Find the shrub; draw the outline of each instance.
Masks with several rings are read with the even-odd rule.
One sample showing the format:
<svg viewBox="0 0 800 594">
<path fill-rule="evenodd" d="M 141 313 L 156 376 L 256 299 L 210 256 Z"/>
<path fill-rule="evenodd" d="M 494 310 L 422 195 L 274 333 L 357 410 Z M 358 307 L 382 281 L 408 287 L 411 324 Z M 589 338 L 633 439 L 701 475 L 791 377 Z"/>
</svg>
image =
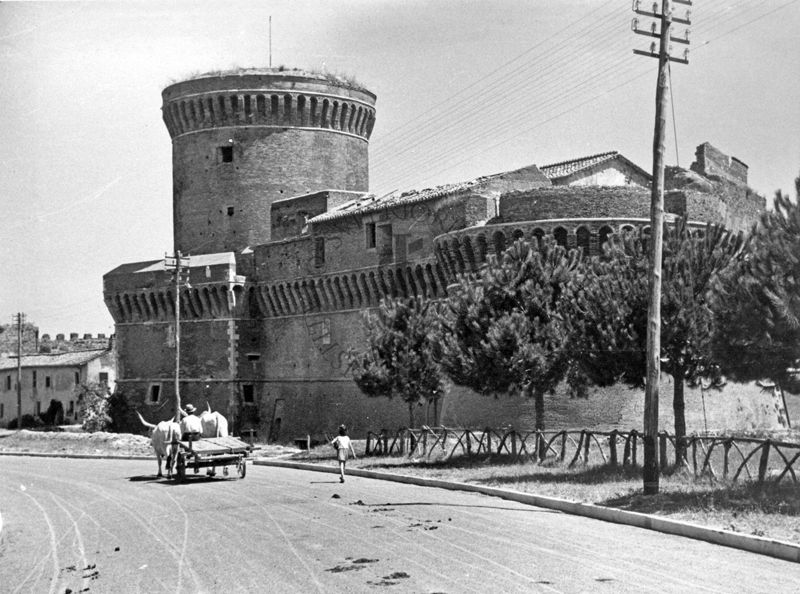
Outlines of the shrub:
<svg viewBox="0 0 800 594">
<path fill-rule="evenodd" d="M 38 417 L 34 415 L 30 414 L 23 414 L 21 420 L 21 428 L 26 429 L 39 427 L 43 425 L 42 420 Z M 16 417 L 10 421 L 8 425 L 8 429 L 16 429 L 18 420 Z"/>
<path fill-rule="evenodd" d="M 78 405 L 78 414 L 84 431 L 90 432 L 103 431 L 109 426 L 112 420 L 108 413 L 109 405 L 109 397 L 107 388 L 105 384 L 91 383 L 79 385 L 76 389 L 76 398 Z"/>
</svg>

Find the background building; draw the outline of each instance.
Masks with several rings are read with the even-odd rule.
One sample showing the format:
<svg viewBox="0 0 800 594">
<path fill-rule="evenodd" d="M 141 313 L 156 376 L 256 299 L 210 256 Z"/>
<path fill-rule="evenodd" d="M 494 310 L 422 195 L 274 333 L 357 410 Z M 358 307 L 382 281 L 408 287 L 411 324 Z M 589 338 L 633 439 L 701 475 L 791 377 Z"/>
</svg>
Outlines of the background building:
<svg viewBox="0 0 800 594">
<path fill-rule="evenodd" d="M 116 381 L 115 358 L 112 348 L 98 349 L 48 354 L 22 355 L 21 394 L 21 414 L 39 416 L 50 410 L 60 410 L 61 414 L 50 420 L 53 424 L 78 422 L 76 389 L 81 385 L 93 383 L 103 384 L 112 392 Z M 18 417 L 17 384 L 18 357 L 0 357 L 0 425 L 5 426 Z"/>
</svg>

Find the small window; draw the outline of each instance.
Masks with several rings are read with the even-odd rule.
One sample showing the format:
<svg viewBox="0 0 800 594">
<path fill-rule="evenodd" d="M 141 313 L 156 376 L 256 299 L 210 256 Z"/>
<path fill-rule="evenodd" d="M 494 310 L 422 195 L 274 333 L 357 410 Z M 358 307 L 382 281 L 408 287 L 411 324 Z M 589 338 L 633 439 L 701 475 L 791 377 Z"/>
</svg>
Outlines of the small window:
<svg viewBox="0 0 800 594">
<path fill-rule="evenodd" d="M 45 376 L 45 386 L 46 388 L 50 388 L 52 387 L 51 378 L 50 376 Z"/>
<path fill-rule="evenodd" d="M 374 249 L 376 246 L 376 224 L 373 222 L 365 224 L 365 233 L 366 249 Z"/>
<path fill-rule="evenodd" d="M 251 384 L 242 384 L 242 392 L 243 400 L 245 404 L 252 404 L 255 402 L 254 393 L 254 386 Z"/>
<path fill-rule="evenodd" d="M 5 388 L 6 390 L 10 390 L 11 388 L 11 375 L 7 375 L 6 378 L 6 383 L 5 381 L 6 386 Z"/>
<path fill-rule="evenodd" d="M 260 353 L 248 353 L 247 356 L 248 361 L 259 361 L 261 357 Z"/>
<path fill-rule="evenodd" d="M 153 403 L 157 403 L 160 398 L 161 384 L 152 384 L 149 389 L 148 402 Z"/>
<path fill-rule="evenodd" d="M 393 243 L 392 224 L 383 224 L 378 227 L 379 251 L 379 255 L 382 261 L 389 260 L 393 257 Z"/>
<path fill-rule="evenodd" d="M 40 401 L 36 401 L 35 406 L 35 414 L 36 416 L 40 416 L 41 414 L 41 403 Z"/>
<path fill-rule="evenodd" d="M 75 412 L 75 403 L 72 399 L 70 402 L 69 400 L 69 405 L 67 413 L 69 415 L 73 415 Z"/>
<path fill-rule="evenodd" d="M 0 418 L 3 418 L 4 416 L 4 404 L 2 403 L 0 403 Z"/>
<path fill-rule="evenodd" d="M 99 382 L 102 384 L 108 384 L 108 373 L 106 372 L 99 372 Z"/>
<path fill-rule="evenodd" d="M 80 373 L 79 371 L 75 371 L 74 373 L 74 377 L 75 385 L 79 385 L 80 383 Z"/>
<path fill-rule="evenodd" d="M 38 371 L 34 370 L 32 372 L 32 385 L 34 388 L 37 387 L 37 372 Z"/>
<path fill-rule="evenodd" d="M 325 263 L 325 241 L 323 237 L 316 237 L 314 245 L 314 259 L 315 267 L 322 267 Z"/>
<path fill-rule="evenodd" d="M 220 146 L 219 149 L 220 158 L 221 162 L 226 163 L 233 162 L 233 146 Z"/>
<path fill-rule="evenodd" d="M 227 215 L 229 216 L 233 216 L 235 210 L 233 206 L 228 206 L 227 209 Z"/>
</svg>

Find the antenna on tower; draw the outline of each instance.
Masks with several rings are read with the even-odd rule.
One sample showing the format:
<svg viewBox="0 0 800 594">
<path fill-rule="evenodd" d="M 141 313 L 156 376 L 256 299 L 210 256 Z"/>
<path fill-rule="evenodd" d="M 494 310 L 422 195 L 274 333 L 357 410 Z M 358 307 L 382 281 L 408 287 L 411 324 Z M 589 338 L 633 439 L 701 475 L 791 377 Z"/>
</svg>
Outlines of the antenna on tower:
<svg viewBox="0 0 800 594">
<path fill-rule="evenodd" d="M 269 19 L 269 36 L 268 34 L 269 42 L 269 66 L 271 69 L 272 65 L 272 39 L 271 28 L 272 18 L 270 14 Z"/>
</svg>

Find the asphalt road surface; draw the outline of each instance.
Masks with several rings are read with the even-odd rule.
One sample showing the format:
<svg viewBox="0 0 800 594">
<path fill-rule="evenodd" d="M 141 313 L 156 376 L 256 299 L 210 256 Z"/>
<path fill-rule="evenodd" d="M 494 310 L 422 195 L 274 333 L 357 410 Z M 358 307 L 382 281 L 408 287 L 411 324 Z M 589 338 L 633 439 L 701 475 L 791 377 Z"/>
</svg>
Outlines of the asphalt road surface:
<svg viewBox="0 0 800 594">
<path fill-rule="evenodd" d="M 188 592 L 413 592 L 417 593 L 504 592 L 800 592 L 800 565 L 723 547 L 518 504 L 485 496 L 351 477 L 340 485 L 336 475 L 249 465 L 245 480 L 193 476 L 184 484 L 155 479 L 156 461 L 87 460 L 1 456 L 0 465 L 0 591 L 45 593 Z"/>
</svg>

